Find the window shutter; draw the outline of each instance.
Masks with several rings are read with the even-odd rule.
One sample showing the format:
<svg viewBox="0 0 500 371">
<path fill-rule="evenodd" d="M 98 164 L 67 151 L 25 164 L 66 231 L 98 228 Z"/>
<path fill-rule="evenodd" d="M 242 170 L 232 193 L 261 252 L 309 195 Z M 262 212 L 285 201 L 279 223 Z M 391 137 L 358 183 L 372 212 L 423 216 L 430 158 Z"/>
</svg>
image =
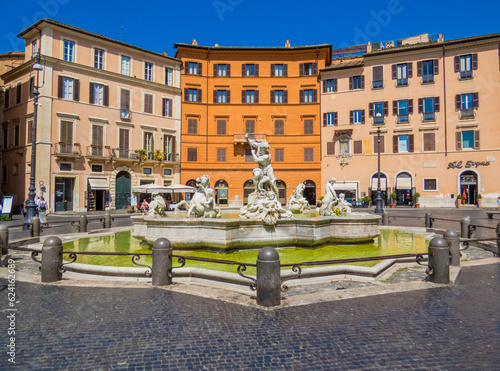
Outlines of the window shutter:
<svg viewBox="0 0 500 371">
<path fill-rule="evenodd" d="M 383 80 L 383 66 L 375 66 L 377 67 L 373 67 L 373 80 L 375 81 L 379 81 Z"/>
<path fill-rule="evenodd" d="M 202 63 L 198 63 L 197 70 L 197 74 L 201 76 L 202 74 Z"/>
<path fill-rule="evenodd" d="M 393 115 L 397 115 L 398 113 L 398 103 L 397 101 L 393 101 Z"/>
<path fill-rule="evenodd" d="M 229 64 L 227 64 L 226 67 L 226 74 L 229 78 L 231 75 L 231 67 L 230 69 L 231 65 Z"/>
<path fill-rule="evenodd" d="M 67 122 L 63 121 L 61 122 L 60 131 L 60 141 L 64 142 L 66 145 L 67 130 Z"/>
<path fill-rule="evenodd" d="M 255 64 L 254 67 L 254 74 L 257 78 L 259 75 L 259 64 Z"/>
<path fill-rule="evenodd" d="M 457 94 L 455 98 L 455 108 L 456 110 L 460 110 L 461 108 L 461 95 L 459 94 Z"/>
<path fill-rule="evenodd" d="M 362 141 L 360 140 L 355 140 L 357 141 L 353 141 L 354 146 L 353 147 L 353 153 L 356 154 L 362 154 Z"/>
<path fill-rule="evenodd" d="M 189 97 L 189 90 L 188 88 L 184 88 L 184 101 L 188 101 Z"/>
<path fill-rule="evenodd" d="M 275 92 L 276 91 L 272 90 L 270 92 L 270 101 L 271 103 L 275 103 Z"/>
<path fill-rule="evenodd" d="M 169 117 L 172 117 L 173 115 L 173 101 L 170 99 L 166 100 L 168 101 L 168 111 Z"/>
<path fill-rule="evenodd" d="M 213 90 L 213 103 L 218 103 L 218 92 L 217 90 Z"/>
<path fill-rule="evenodd" d="M 361 89 L 364 89 L 365 87 L 365 79 L 364 75 L 361 75 Z"/>
<path fill-rule="evenodd" d="M 218 64 L 214 64 L 213 67 L 213 75 L 214 77 L 218 76 Z"/>
<path fill-rule="evenodd" d="M 120 108 L 124 110 L 130 110 L 130 92 L 129 90 L 121 89 L 121 98 Z"/>
<path fill-rule="evenodd" d="M 73 93 L 73 97 L 74 101 L 79 101 L 80 97 L 80 84 L 79 80 L 75 79 L 73 83 L 73 89 L 74 89 Z"/>
<path fill-rule="evenodd" d="M 409 147 L 408 151 L 410 152 L 414 152 L 414 134 L 411 134 L 407 137 L 409 137 Z"/>
<path fill-rule="evenodd" d="M 313 89 L 312 94 L 313 92 L 313 96 L 312 100 L 313 102 L 317 102 L 317 89 Z"/>
<path fill-rule="evenodd" d="M 323 93 L 326 93 L 327 91 L 327 80 L 324 80 L 323 83 Z"/>
<path fill-rule="evenodd" d="M 476 52 L 474 55 L 473 53 L 471 57 L 472 61 L 472 68 L 473 70 L 477 70 L 478 68 L 478 55 Z"/>
<path fill-rule="evenodd" d="M 349 114 L 349 123 L 352 124 L 354 123 L 354 111 L 351 110 Z"/>
<path fill-rule="evenodd" d="M 480 141 L 479 130 L 475 130 L 474 133 L 474 149 L 480 149 Z"/>
<path fill-rule="evenodd" d="M 62 98 L 63 96 L 63 78 L 62 76 L 58 76 L 58 98 Z M 6 91 L 6 95 L 8 92 L 10 91 Z"/>
<path fill-rule="evenodd" d="M 361 123 L 364 124 L 365 122 L 365 110 L 363 110 L 365 109 L 361 110 Z"/>
<path fill-rule="evenodd" d="M 241 101 L 242 103 L 246 103 L 246 90 L 242 90 L 242 96 Z"/>
<path fill-rule="evenodd" d="M 456 132 L 456 149 L 458 150 L 462 150 L 462 133 L 460 132 Z"/>
<path fill-rule="evenodd" d="M 327 142 L 327 153 L 325 154 L 330 155 L 335 155 L 335 142 Z"/>
<path fill-rule="evenodd" d="M 380 153 L 385 153 L 385 136 L 381 135 L 383 136 L 380 136 Z"/>
<path fill-rule="evenodd" d="M 185 74 L 189 74 L 189 62 L 187 61 L 185 61 L 184 66 Z"/>
<path fill-rule="evenodd" d="M 327 113 L 323 113 L 323 126 L 327 126 Z"/>
<path fill-rule="evenodd" d="M 299 75 L 302 76 L 304 75 L 304 63 L 300 63 L 299 68 Z"/>
<path fill-rule="evenodd" d="M 94 102 L 94 83 L 90 83 L 89 86 L 89 104 L 93 104 Z"/>
<path fill-rule="evenodd" d="M 246 76 L 246 64 L 242 64 L 242 75 L 243 77 Z"/>
<path fill-rule="evenodd" d="M 479 106 L 478 92 L 474 92 L 476 93 L 473 93 L 473 108 L 478 108 Z"/>
<path fill-rule="evenodd" d="M 353 90 L 353 78 L 351 75 L 349 78 L 349 90 Z"/>
<path fill-rule="evenodd" d="M 413 114 L 413 99 L 409 99 L 407 105 L 408 103 L 408 112 L 409 114 Z"/>
<path fill-rule="evenodd" d="M 226 103 L 230 103 L 231 99 L 230 98 L 230 90 L 226 90 Z"/>
<path fill-rule="evenodd" d="M 398 139 L 399 139 L 397 135 L 394 135 L 393 138 L 393 153 L 398 153 Z"/>
<path fill-rule="evenodd" d="M 259 91 L 257 90 L 256 89 L 254 94 L 255 99 L 255 103 L 259 103 Z"/>
<path fill-rule="evenodd" d="M 422 61 L 417 61 L 417 74 L 418 78 L 420 76 L 422 76 Z"/>
<path fill-rule="evenodd" d="M 392 79 L 395 80 L 397 79 L 397 65 L 392 65 Z"/>
<path fill-rule="evenodd" d="M 304 90 L 300 90 L 299 93 L 299 101 L 300 103 L 304 103 Z"/>
<path fill-rule="evenodd" d="M 418 111 L 419 115 L 421 113 L 423 113 L 423 98 L 418 98 Z"/>
<path fill-rule="evenodd" d="M 283 76 L 286 77 L 288 76 L 288 66 L 289 65 L 285 64 L 283 66 Z"/>
<path fill-rule="evenodd" d="M 439 61 L 440 60 L 437 59 L 433 60 L 433 71 L 434 75 L 438 75 L 439 73 Z"/>
<path fill-rule="evenodd" d="M 202 102 L 202 89 L 198 89 L 197 92 L 197 102 Z"/>
<path fill-rule="evenodd" d="M 334 92 L 337 92 L 337 79 L 334 79 L 334 88 L 333 86 Z"/>
<path fill-rule="evenodd" d="M 166 103 L 166 99 L 162 99 L 162 116 L 166 116 L 166 110 L 165 112 L 167 101 Z"/>
<path fill-rule="evenodd" d="M 312 70 L 313 75 L 317 75 L 317 72 L 318 66 L 316 62 L 314 63 L 313 64 L 313 72 Z"/>
<path fill-rule="evenodd" d="M 460 58 L 459 56 L 455 56 L 454 59 L 454 72 L 460 72 Z"/>
<path fill-rule="evenodd" d="M 408 78 L 412 78 L 413 74 L 412 67 L 412 62 L 408 62 L 410 63 L 407 63 L 407 68 Z"/>
<path fill-rule="evenodd" d="M 105 106 L 109 106 L 109 86 L 104 86 L 103 89 L 103 105 Z"/>
<path fill-rule="evenodd" d="M 275 64 L 271 64 L 270 76 L 273 77 L 275 76 Z"/>
<path fill-rule="evenodd" d="M 337 126 L 338 124 L 338 116 L 337 112 L 334 112 L 334 125 Z"/>
<path fill-rule="evenodd" d="M 172 136 L 172 139 L 171 150 L 174 155 L 176 152 L 176 137 L 174 136 Z"/>
<path fill-rule="evenodd" d="M 374 115 L 374 105 L 373 103 L 369 103 L 369 117 L 373 117 Z"/>
<path fill-rule="evenodd" d="M 383 102 L 384 116 L 388 116 L 388 101 L 384 101 L 386 102 Z"/>
<path fill-rule="evenodd" d="M 289 91 L 285 90 L 283 92 L 283 101 L 284 103 L 288 103 L 288 92 Z"/>
</svg>

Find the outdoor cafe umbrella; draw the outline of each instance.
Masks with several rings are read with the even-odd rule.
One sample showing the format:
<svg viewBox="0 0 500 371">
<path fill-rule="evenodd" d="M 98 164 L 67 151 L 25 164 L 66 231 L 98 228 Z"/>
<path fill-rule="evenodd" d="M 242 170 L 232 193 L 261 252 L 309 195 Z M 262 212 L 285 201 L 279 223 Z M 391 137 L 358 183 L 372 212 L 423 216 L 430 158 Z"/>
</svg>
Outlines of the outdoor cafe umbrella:
<svg viewBox="0 0 500 371">
<path fill-rule="evenodd" d="M 143 185 L 132 187 L 132 193 L 145 193 L 149 194 L 158 193 L 158 194 L 163 193 L 173 193 L 172 189 L 168 189 L 168 187 L 160 185 L 152 184 L 145 184 L 147 185 Z"/>
<path fill-rule="evenodd" d="M 179 193 L 186 193 L 184 192 L 190 193 L 194 193 L 198 190 L 194 187 L 180 184 L 172 184 L 174 185 L 165 186 L 166 189 L 170 190 L 170 192 Z"/>
</svg>

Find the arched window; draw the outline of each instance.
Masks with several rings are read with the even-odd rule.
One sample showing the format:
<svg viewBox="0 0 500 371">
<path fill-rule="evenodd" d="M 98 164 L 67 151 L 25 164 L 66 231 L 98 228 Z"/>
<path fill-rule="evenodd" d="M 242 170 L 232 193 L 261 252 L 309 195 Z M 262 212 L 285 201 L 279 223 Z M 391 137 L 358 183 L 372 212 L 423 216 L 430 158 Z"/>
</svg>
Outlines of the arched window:
<svg viewBox="0 0 500 371">
<path fill-rule="evenodd" d="M 311 180 L 307 180 L 303 183 L 305 184 L 305 189 L 303 193 L 304 196 L 308 201 L 310 205 L 315 205 L 316 203 L 316 183 Z"/>
<path fill-rule="evenodd" d="M 277 180 L 276 183 L 276 184 L 278 191 L 278 197 L 279 201 L 282 205 L 286 205 L 286 184 L 285 182 L 281 180 Z"/>
<path fill-rule="evenodd" d="M 215 189 L 215 198 L 217 205 L 220 205 L 227 206 L 228 202 L 228 184 L 226 181 L 221 179 L 216 182 L 214 187 Z"/>
<path fill-rule="evenodd" d="M 243 188 L 243 201 L 244 205 L 248 204 L 248 197 L 251 193 L 255 191 L 254 183 L 253 180 L 248 180 L 244 183 Z"/>
<path fill-rule="evenodd" d="M 396 201 L 396 205 L 412 206 L 413 202 L 412 196 L 413 190 L 413 179 L 411 175 L 407 172 L 402 172 L 397 175 L 395 182 L 396 196 L 397 194 Z"/>
</svg>

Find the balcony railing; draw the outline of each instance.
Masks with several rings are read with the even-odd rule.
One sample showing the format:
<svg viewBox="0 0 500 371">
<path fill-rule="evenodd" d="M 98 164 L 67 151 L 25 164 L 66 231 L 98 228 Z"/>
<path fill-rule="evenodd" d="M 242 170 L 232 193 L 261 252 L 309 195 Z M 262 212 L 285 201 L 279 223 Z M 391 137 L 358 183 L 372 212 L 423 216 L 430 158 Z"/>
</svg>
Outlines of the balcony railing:
<svg viewBox="0 0 500 371">
<path fill-rule="evenodd" d="M 473 77 L 473 71 L 471 70 L 467 70 L 465 71 L 460 71 L 460 79 L 468 79 Z"/>
<path fill-rule="evenodd" d="M 473 108 L 469 108 L 465 109 L 461 109 L 460 112 L 460 119 L 472 119 L 475 117 L 475 113 Z"/>
<path fill-rule="evenodd" d="M 82 152 L 80 144 L 77 143 L 73 144 L 67 144 L 63 142 L 60 142 L 55 144 L 55 146 L 54 150 L 56 155 L 73 156 L 82 156 Z"/>
<path fill-rule="evenodd" d="M 434 75 L 422 75 L 422 83 L 424 84 L 429 83 L 433 83 L 434 81 Z"/>
<path fill-rule="evenodd" d="M 256 140 L 261 141 L 266 140 L 268 134 L 264 133 L 248 133 L 249 138 L 253 140 Z M 233 136 L 233 143 L 246 143 L 245 134 L 246 133 L 234 133 Z"/>
<path fill-rule="evenodd" d="M 377 81 L 373 81 L 372 85 L 372 89 L 380 89 L 384 87 L 383 80 L 379 80 Z"/>
<path fill-rule="evenodd" d="M 409 123 L 409 115 L 407 114 L 399 114 L 397 117 L 397 123 Z"/>
<path fill-rule="evenodd" d="M 424 112 L 422 118 L 424 122 L 429 121 L 435 121 L 435 112 Z"/>
<path fill-rule="evenodd" d="M 113 157 L 113 153 L 112 149 L 108 146 L 96 145 L 91 145 L 87 147 L 87 156 L 92 157 L 97 157 L 108 158 Z"/>
</svg>

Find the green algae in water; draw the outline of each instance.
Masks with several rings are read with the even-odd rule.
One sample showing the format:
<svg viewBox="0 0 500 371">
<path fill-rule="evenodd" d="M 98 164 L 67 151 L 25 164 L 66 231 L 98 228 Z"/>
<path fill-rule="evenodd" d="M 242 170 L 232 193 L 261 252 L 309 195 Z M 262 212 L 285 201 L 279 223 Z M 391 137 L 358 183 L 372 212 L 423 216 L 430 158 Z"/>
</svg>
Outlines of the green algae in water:
<svg viewBox="0 0 500 371">
<path fill-rule="evenodd" d="M 316 248 L 282 248 L 278 249 L 281 264 L 286 264 L 356 258 L 405 254 L 427 253 L 428 242 L 422 234 L 413 233 L 392 229 L 382 229 L 380 234 L 373 243 L 353 245 L 327 245 Z M 63 244 L 64 251 L 113 252 L 138 253 L 151 253 L 151 246 L 140 245 L 142 240 L 131 236 L 131 230 L 108 235 L 84 238 Z M 255 264 L 259 250 L 245 250 L 229 252 L 197 251 L 173 251 L 174 255 L 189 256 L 233 261 L 251 264 Z M 132 262 L 132 256 L 111 256 L 79 255 L 76 262 L 86 264 L 131 267 L 136 267 Z M 236 273 L 236 265 L 229 265 L 186 260 L 186 267 L 194 267 Z M 152 262 L 151 256 L 142 256 L 138 263 L 151 266 Z M 349 263 L 360 266 L 375 266 L 379 261 Z M 249 266 L 245 274 L 255 275 L 255 268 Z M 174 267 L 179 266 L 175 258 L 173 262 Z M 67 255 L 63 256 L 67 259 Z"/>
</svg>

